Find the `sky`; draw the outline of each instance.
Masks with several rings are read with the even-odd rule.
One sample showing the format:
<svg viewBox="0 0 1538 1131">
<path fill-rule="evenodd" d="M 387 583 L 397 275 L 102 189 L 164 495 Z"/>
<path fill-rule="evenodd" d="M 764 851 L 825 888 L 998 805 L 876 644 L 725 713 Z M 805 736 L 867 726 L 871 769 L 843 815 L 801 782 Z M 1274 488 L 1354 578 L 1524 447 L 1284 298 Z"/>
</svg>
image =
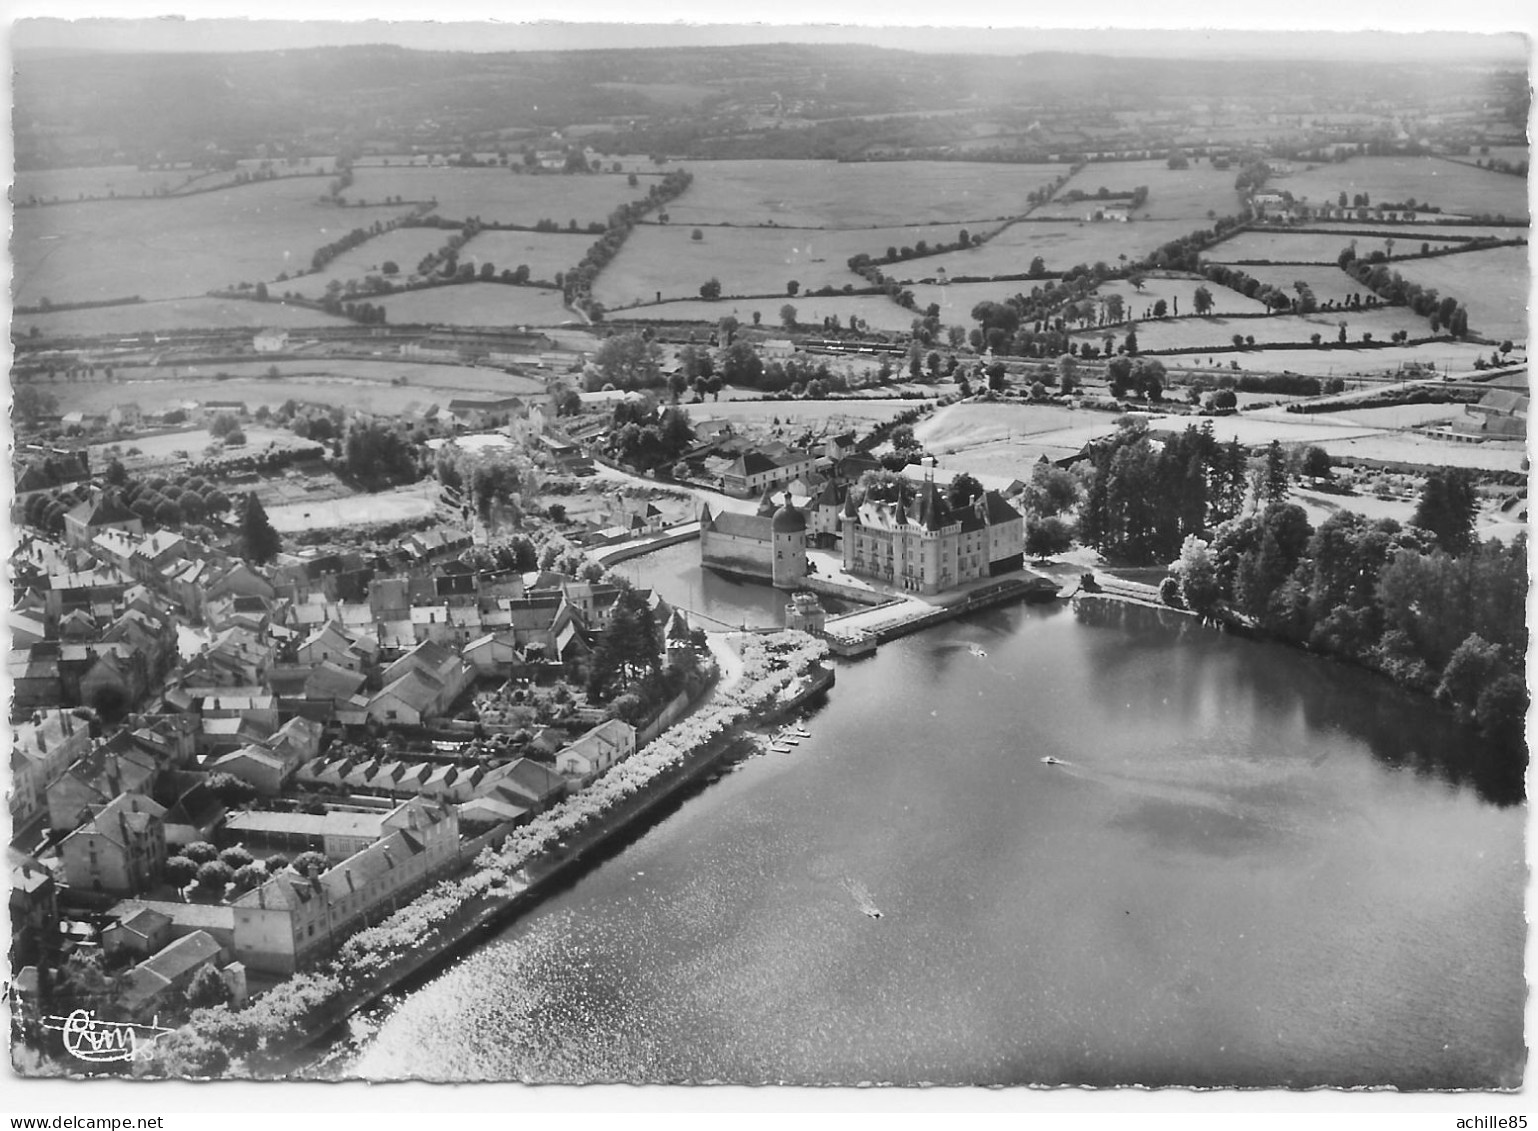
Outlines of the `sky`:
<svg viewBox="0 0 1538 1131">
<path fill-rule="evenodd" d="M 391 43 L 422 49 L 483 51 L 777 42 L 858 42 L 912 50 L 987 53 L 1057 50 L 1163 56 L 1462 57 L 1524 61 L 1528 45 L 1517 32 L 1534 30 L 1535 15 L 1527 6 L 1487 0 L 1452 6 L 1409 0 L 1389 6 L 1350 6 L 1307 0 L 1286 5 L 1203 5 L 1102 0 L 1080 11 L 1061 4 L 1035 10 L 1028 6 L 919 4 L 908 0 L 782 0 L 771 7 L 728 9 L 743 23 L 720 24 L 721 6 L 716 0 L 690 0 L 668 5 L 592 0 L 576 10 L 570 3 L 530 0 L 512 6 L 475 0 L 445 0 L 430 9 L 442 22 L 421 21 L 422 6 L 337 0 L 305 3 L 272 0 L 259 6 L 208 0 L 183 0 L 174 10 L 190 18 L 147 18 L 168 10 L 165 1 L 124 0 L 108 5 L 80 0 L 16 0 L 9 4 L 11 48 L 85 48 L 101 50 L 257 50 L 355 43 Z M 1219 21 L 1232 30 L 1163 30 L 1200 28 Z M 574 10 L 596 22 L 568 23 Z M 1055 30 L 1027 30 L 1033 22 L 1051 23 Z M 110 15 L 136 18 L 66 20 Z M 1340 29 L 1333 35 L 1299 29 Z M 413 18 L 392 22 L 392 12 Z"/>
</svg>

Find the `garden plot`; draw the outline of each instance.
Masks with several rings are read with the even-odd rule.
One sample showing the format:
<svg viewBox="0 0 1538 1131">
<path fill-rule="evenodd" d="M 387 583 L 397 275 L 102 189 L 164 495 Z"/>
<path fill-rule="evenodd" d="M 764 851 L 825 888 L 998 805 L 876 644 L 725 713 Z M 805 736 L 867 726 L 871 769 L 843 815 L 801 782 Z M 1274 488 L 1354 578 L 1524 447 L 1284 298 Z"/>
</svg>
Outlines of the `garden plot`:
<svg viewBox="0 0 1538 1131">
<path fill-rule="evenodd" d="M 490 283 L 468 283 L 447 285 L 385 297 L 381 300 L 391 324 L 431 324 L 496 327 L 558 324 L 579 319 L 565 306 L 561 291 Z"/>
<path fill-rule="evenodd" d="M 689 161 L 694 180 L 688 191 L 668 207 L 673 225 L 713 224 L 754 225 L 772 222 L 780 226 L 842 228 L 889 226 L 913 223 L 975 224 L 1025 213 L 1029 193 L 1051 182 L 1062 171 L 1060 167 L 956 162 L 870 162 L 852 163 L 800 160 Z"/>
<path fill-rule="evenodd" d="M 67 206 L 20 209 L 14 214 L 13 257 L 13 301 L 20 306 L 37 305 L 46 297 L 56 304 L 140 296 L 145 299 L 189 298 L 245 282 L 269 281 L 282 272 L 308 268 L 314 251 L 357 228 L 401 215 L 403 208 L 341 208 L 286 196 L 286 182 L 277 181 L 185 197 L 91 202 Z"/>
<path fill-rule="evenodd" d="M 1496 340 L 1507 339 L 1523 342 L 1528 340 L 1528 302 L 1530 290 L 1529 249 L 1524 246 L 1513 246 L 1414 261 L 1398 265 L 1396 269 L 1407 279 L 1438 290 L 1444 296 L 1454 296 L 1464 303 L 1468 311 L 1471 332 Z"/>
<path fill-rule="evenodd" d="M 433 213 L 451 221 L 477 217 L 485 222 L 516 223 L 531 226 L 545 218 L 568 230 L 573 219 L 579 231 L 592 223 L 603 223 L 619 205 L 643 198 L 650 186 L 646 181 L 632 189 L 623 174 L 555 174 L 515 173 L 506 168 L 394 166 L 355 168 L 353 185 L 345 193 L 347 201 L 377 204 L 397 197 L 406 202 L 438 201 Z"/>
<path fill-rule="evenodd" d="M 1203 257 L 1213 262 L 1241 264 L 1241 270 L 1246 262 L 1336 264 L 1342 251 L 1354 244 L 1358 255 L 1364 257 L 1374 250 L 1385 250 L 1380 239 L 1349 234 L 1247 230 L 1208 249 Z M 1429 243 L 1433 251 L 1458 246 L 1454 241 L 1431 239 L 1407 234 L 1394 242 L 1394 248 L 1402 254 L 1419 250 L 1422 243 Z"/>
<path fill-rule="evenodd" d="M 13 326 L 18 333 L 30 334 L 34 326 L 42 336 L 94 336 L 156 331 L 274 327 L 290 329 L 348 324 L 346 319 L 308 308 L 274 301 L 264 303 L 235 299 L 198 298 L 179 300 L 166 300 L 14 317 Z"/>
<path fill-rule="evenodd" d="M 1099 207 L 1126 208 L 1127 199 L 1098 200 L 1095 195 L 1102 186 L 1111 192 L 1131 192 L 1139 186 L 1148 186 L 1147 200 L 1133 213 L 1140 219 L 1188 221 L 1188 232 L 1210 225 L 1209 212 L 1221 217 L 1237 212 L 1239 204 L 1232 170 L 1217 170 L 1209 164 L 1195 162 L 1186 170 L 1170 170 L 1165 161 L 1093 162 L 1085 166 L 1059 190 L 1058 196 L 1076 190 L 1087 194 L 1091 199 L 1069 202 L 1056 200 L 1032 213 L 1033 218 L 1067 217 L 1081 219 Z"/>
<path fill-rule="evenodd" d="M 325 296 L 329 284 L 334 281 L 344 285 L 350 281 L 361 283 L 368 275 L 379 275 L 399 283 L 414 272 L 422 258 L 440 248 L 452 233 L 432 228 L 402 227 L 381 234 L 339 255 L 318 272 L 293 277 L 282 282 L 269 281 L 269 292 L 285 294 L 291 292 L 308 299 L 319 300 Z M 383 264 L 394 261 L 398 271 L 389 277 L 383 276 Z"/>
<path fill-rule="evenodd" d="M 935 276 L 942 267 L 950 278 L 1025 274 L 1034 256 L 1041 256 L 1048 272 L 1063 272 L 1079 264 L 1093 264 L 1098 261 L 1118 265 L 1122 254 L 1135 260 L 1151 253 L 1164 244 L 1193 232 L 1193 225 L 1186 221 L 1079 222 L 1026 220 L 1009 226 L 982 245 L 884 269 L 888 274 L 908 280 Z"/>
<path fill-rule="evenodd" d="M 794 299 L 778 297 L 764 300 L 679 301 L 629 308 L 607 314 L 606 321 L 638 320 L 676 322 L 716 322 L 730 314 L 745 326 L 753 325 L 755 312 L 764 326 L 780 326 L 780 308 L 788 302 L 796 308 L 798 325 L 804 329 L 821 327 L 826 317 L 837 316 L 842 326 L 849 326 L 851 316 L 860 318 L 873 330 L 907 332 L 918 313 L 901 307 L 882 296 L 850 296 L 812 297 L 803 295 Z"/>
<path fill-rule="evenodd" d="M 1371 203 L 1404 203 L 1413 198 L 1418 204 L 1434 206 L 1451 215 L 1484 216 L 1526 219 L 1529 214 L 1525 179 L 1429 156 L 1356 157 L 1343 162 L 1326 164 L 1270 179 L 1266 187 L 1288 191 L 1312 204 L 1337 203 L 1339 192 L 1346 192 L 1348 201 L 1358 193 L 1366 192 Z"/>
<path fill-rule="evenodd" d="M 952 226 L 825 231 L 775 228 L 702 228 L 700 240 L 692 239 L 692 228 L 672 224 L 637 226 L 613 261 L 600 273 L 594 288 L 595 297 L 610 309 L 656 301 L 659 291 L 663 299 L 698 297 L 700 286 L 713 277 L 721 283 L 723 296 L 782 295 L 795 305 L 805 292 L 827 286 L 869 287 L 869 281 L 847 269 L 848 258 L 860 253 L 884 255 L 888 247 L 914 246 L 918 241 L 956 240 L 959 229 Z M 912 260 L 883 270 L 917 270 L 929 260 Z M 795 280 L 802 295 L 788 296 L 788 282 Z"/>
<path fill-rule="evenodd" d="M 546 281 L 552 283 L 557 275 L 568 271 L 581 261 L 596 238 L 589 234 L 561 234 L 520 231 L 483 230 L 464 245 L 459 252 L 459 262 L 473 264 L 478 270 L 486 263 L 491 263 L 499 275 L 502 270 L 528 266 L 532 282 Z"/>
</svg>

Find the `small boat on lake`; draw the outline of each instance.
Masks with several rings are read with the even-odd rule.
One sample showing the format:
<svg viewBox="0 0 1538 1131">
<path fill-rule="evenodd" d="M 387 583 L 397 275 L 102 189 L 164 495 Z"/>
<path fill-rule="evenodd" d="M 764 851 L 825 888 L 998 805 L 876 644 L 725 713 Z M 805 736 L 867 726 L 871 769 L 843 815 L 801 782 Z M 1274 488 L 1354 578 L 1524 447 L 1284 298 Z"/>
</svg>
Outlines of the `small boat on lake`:
<svg viewBox="0 0 1538 1131">
<path fill-rule="evenodd" d="M 1044 764 L 1053 765 L 1059 765 L 1064 764 L 1062 760 L 1050 755 L 1046 755 L 1039 760 Z"/>
</svg>

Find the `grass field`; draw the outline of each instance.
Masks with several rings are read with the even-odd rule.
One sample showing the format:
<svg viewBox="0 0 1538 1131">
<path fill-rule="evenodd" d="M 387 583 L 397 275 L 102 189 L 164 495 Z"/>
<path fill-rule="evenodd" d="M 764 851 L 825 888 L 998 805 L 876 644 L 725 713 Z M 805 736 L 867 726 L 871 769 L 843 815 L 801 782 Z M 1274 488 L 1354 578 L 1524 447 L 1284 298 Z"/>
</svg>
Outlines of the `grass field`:
<svg viewBox="0 0 1538 1131">
<path fill-rule="evenodd" d="M 1026 221 L 1011 225 L 982 246 L 918 260 L 887 269 L 889 274 L 908 279 L 931 277 L 942 267 L 950 277 L 1014 274 L 1027 272 L 1032 258 L 1041 255 L 1048 271 L 1063 271 L 1078 264 L 1117 263 L 1119 254 L 1140 258 L 1173 239 L 1189 234 L 1197 226 L 1187 221 L 1138 221 L 1126 223 L 1109 222 L 1083 223 Z"/>
<path fill-rule="evenodd" d="M 521 265 L 529 266 L 531 280 L 553 281 L 556 274 L 565 272 L 579 263 L 596 238 L 589 234 L 559 234 L 517 231 L 482 231 L 461 249 L 459 255 L 460 263 L 473 263 L 478 269 L 484 262 L 491 262 L 499 274 L 502 269 L 515 269 Z"/>
<path fill-rule="evenodd" d="M 776 418 L 786 427 L 807 428 L 818 434 L 837 434 L 848 429 L 868 430 L 872 426 L 913 408 L 915 402 L 903 400 L 774 401 L 722 401 L 688 406 L 693 420 L 726 419 L 740 425 L 758 427 L 771 426 Z"/>
<path fill-rule="evenodd" d="M 37 315 L 20 315 L 13 320 L 18 333 L 29 333 L 35 325 L 43 335 L 97 335 L 212 328 L 250 327 L 255 329 L 267 326 L 291 328 L 344 325 L 347 319 L 302 307 L 276 302 L 261 303 L 229 299 L 196 298 L 181 300 L 168 300 Z"/>
<path fill-rule="evenodd" d="M 1443 295 L 1452 295 L 1464 302 L 1468 310 L 1471 331 L 1489 338 L 1527 342 L 1529 325 L 1527 307 L 1530 287 L 1529 248 L 1520 246 L 1477 251 L 1402 264 L 1398 269 L 1405 278 L 1437 289 Z"/>
<path fill-rule="evenodd" d="M 796 307 L 798 323 L 803 327 L 818 327 L 825 317 L 837 315 L 846 327 L 852 315 L 864 319 L 873 330 L 908 331 L 917 314 L 901 307 L 882 296 L 836 296 L 824 298 L 799 296 L 795 299 L 692 301 L 671 302 L 610 312 L 606 317 L 607 321 L 619 322 L 629 319 L 714 322 L 729 315 L 735 316 L 742 325 L 751 325 L 753 312 L 759 312 L 763 326 L 775 327 L 780 325 L 779 310 L 787 302 Z"/>
<path fill-rule="evenodd" d="M 1347 295 L 1365 293 L 1365 288 L 1350 275 L 1333 265 L 1298 264 L 1273 266 L 1248 266 L 1243 269 L 1245 273 L 1261 282 L 1284 290 L 1290 297 L 1296 294 L 1295 284 L 1299 281 L 1306 282 L 1320 303 L 1332 300 L 1341 302 Z"/>
<path fill-rule="evenodd" d="M 1140 185 L 1148 186 L 1148 200 L 1134 212 L 1138 218 L 1189 221 L 1191 230 L 1211 224 L 1206 215 L 1210 211 L 1221 217 L 1236 213 L 1239 205 L 1232 170 L 1218 170 L 1207 164 L 1194 164 L 1186 170 L 1171 170 L 1163 160 L 1147 161 L 1090 163 L 1068 181 L 1057 195 L 1076 190 L 1093 195 L 1102 187 L 1112 192 L 1128 192 Z M 1098 206 L 1094 199 L 1070 203 L 1056 201 L 1032 213 L 1033 217 L 1046 218 L 1061 216 L 1079 219 Z M 1125 206 L 1126 201 L 1105 201 L 1109 207 Z"/>
<path fill-rule="evenodd" d="M 1356 242 L 1357 254 L 1364 257 L 1372 251 L 1387 250 L 1378 238 L 1343 234 L 1302 232 L 1294 233 L 1248 230 L 1218 244 L 1204 253 L 1204 258 L 1219 263 L 1236 263 L 1248 260 L 1266 260 L 1275 263 L 1295 263 L 1336 264 L 1341 251 Z M 1457 245 L 1450 241 L 1430 239 L 1418 232 L 1393 236 L 1395 251 L 1401 254 L 1419 251 L 1422 242 L 1429 242 L 1434 250 Z"/>
<path fill-rule="evenodd" d="M 410 520 L 432 513 L 437 504 L 438 484 L 430 481 L 389 492 L 323 500 L 312 500 L 268 507 L 267 514 L 275 529 L 284 534 L 307 530 Z"/>
<path fill-rule="evenodd" d="M 578 318 L 565 308 L 561 292 L 525 286 L 474 283 L 445 286 L 388 297 L 383 300 L 389 322 L 396 324 L 416 323 L 471 326 L 504 326 L 557 324 Z"/>
<path fill-rule="evenodd" d="M 1406 367 L 1421 364 L 1458 371 L 1469 369 L 1476 357 L 1489 355 L 1489 348 L 1445 338 L 1432 343 L 1415 346 L 1323 350 L 1258 348 L 1233 351 L 1230 342 L 1225 351 L 1216 347 L 1211 354 L 1201 353 L 1164 358 L 1165 363 L 1228 370 L 1230 360 L 1237 360 L 1242 370 L 1250 372 L 1286 372 L 1323 377 L 1369 376 L 1398 373 Z"/>
<path fill-rule="evenodd" d="M 168 170 L 141 170 L 131 165 L 119 165 L 18 171 L 15 175 L 13 195 L 17 201 L 24 202 L 35 196 L 39 201 L 76 201 L 83 195 L 88 198 L 107 197 L 111 194 L 121 197 L 152 195 L 159 190 L 171 191 L 204 174 L 207 170 L 187 168 Z"/>
<path fill-rule="evenodd" d="M 1194 293 L 1199 286 L 1205 286 L 1213 298 L 1213 312 L 1217 314 L 1262 313 L 1265 305 L 1230 289 L 1202 279 L 1157 277 L 1147 277 L 1140 292 L 1127 281 L 1118 280 L 1109 282 L 1097 289 L 1096 296 L 1121 295 L 1130 316 L 1140 318 L 1151 318 L 1153 304 L 1161 298 L 1169 304 L 1169 314 L 1178 313 L 1186 316 L 1195 312 Z"/>
<path fill-rule="evenodd" d="M 1397 330 L 1409 330 L 1413 336 L 1429 334 L 1428 322 L 1405 307 L 1385 307 L 1342 315 L 1326 312 L 1309 315 L 1278 315 L 1264 318 L 1186 317 L 1140 323 L 1137 329 L 1138 343 L 1143 350 L 1174 349 L 1231 349 L 1233 334 L 1253 336 L 1258 345 L 1309 342 L 1312 334 L 1318 332 L 1325 342 L 1337 341 L 1340 321 L 1347 322 L 1348 341 L 1360 341 L 1362 333 L 1371 331 L 1374 341 L 1387 341 Z M 1080 340 L 1097 341 L 1103 334 L 1095 330 L 1073 335 Z M 1125 330 L 1113 330 L 1120 342 Z"/>
<path fill-rule="evenodd" d="M 349 201 L 360 200 L 375 204 L 398 195 L 407 202 L 437 199 L 435 214 L 454 221 L 477 217 L 487 222 L 508 222 L 532 225 L 542 218 L 552 220 L 565 229 L 573 218 L 582 229 L 592 222 L 603 222 L 618 205 L 644 197 L 650 181 L 631 189 L 625 175 L 605 174 L 582 175 L 513 173 L 504 168 L 412 167 L 396 166 L 357 168 L 353 183 L 345 195 Z"/>
<path fill-rule="evenodd" d="M 1335 202 L 1342 190 L 1350 197 L 1365 191 L 1373 203 L 1415 200 L 1421 204 L 1439 207 L 1444 213 L 1474 217 L 1503 215 L 1510 220 L 1528 218 L 1527 186 L 1524 179 L 1432 157 L 1398 156 L 1394 157 L 1353 157 L 1344 162 L 1327 164 L 1272 178 L 1267 187 L 1289 191 L 1314 203 Z"/>
<path fill-rule="evenodd" d="M 1048 183 L 1063 170 L 1055 166 L 1022 166 L 961 162 L 845 163 L 789 160 L 692 161 L 685 165 L 695 176 L 691 188 L 668 208 L 673 225 L 718 224 L 756 225 L 772 220 L 781 226 L 846 228 L 899 225 L 909 223 L 975 223 L 1024 213 L 1029 192 Z"/>
<path fill-rule="evenodd" d="M 18 210 L 13 220 L 13 302 L 33 306 L 46 297 L 55 303 L 139 296 L 145 299 L 194 297 L 244 281 L 255 283 L 309 264 L 312 252 L 354 228 L 399 215 L 402 209 L 339 209 L 288 196 L 289 182 L 277 181 L 183 198 L 95 202 L 66 206 Z"/>
<path fill-rule="evenodd" d="M 333 259 L 322 271 L 293 278 L 280 283 L 268 278 L 269 293 L 279 294 L 292 291 L 306 298 L 317 299 L 325 296 L 327 285 L 333 280 L 345 283 L 350 280 L 362 281 L 368 274 L 379 274 L 385 261 L 394 261 L 400 269 L 397 282 L 412 273 L 422 258 L 442 246 L 450 234 L 437 228 L 397 228 L 375 237 Z"/>
<path fill-rule="evenodd" d="M 1528 239 L 1529 229 L 1523 224 L 1494 225 L 1430 223 L 1390 224 L 1365 221 L 1309 221 L 1305 227 L 1353 233 L 1365 232 L 1374 233 L 1379 241 L 1387 237 L 1395 238 L 1398 250 L 1418 249 L 1422 240 L 1443 237 L 1514 239 Z M 1372 236 L 1359 237 L 1370 246 Z"/>
<path fill-rule="evenodd" d="M 544 393 L 544 382 L 487 369 L 402 363 L 338 361 L 322 362 L 275 362 L 281 376 L 275 379 L 265 376 L 270 363 L 222 366 L 217 371 L 229 374 L 228 380 L 213 377 L 214 367 L 123 369 L 120 381 L 57 382 L 40 386 L 58 399 L 61 411 L 105 412 L 118 403 L 136 402 L 145 413 L 159 413 L 191 401 L 240 400 L 252 411 L 264 404 L 273 409 L 290 399 L 351 409 L 363 407 L 377 413 L 401 413 L 424 409 L 435 403 L 443 405 L 456 396 L 515 395 L 537 398 Z M 406 377 L 408 385 L 390 385 L 390 378 Z"/>
<path fill-rule="evenodd" d="M 215 439 L 207 429 L 195 428 L 143 437 L 136 436 L 110 444 L 95 444 L 88 447 L 93 466 L 105 466 L 108 459 L 107 449 L 111 447 L 122 449 L 138 448 L 140 455 L 123 457 L 123 463 L 131 470 L 139 466 L 158 465 L 173 461 L 175 451 L 186 451 L 190 458 L 197 459 Z M 291 431 L 251 425 L 242 427 L 248 440 L 244 446 L 228 449 L 232 453 L 246 452 L 257 453 L 272 447 L 287 449 L 309 445 Z"/>
<path fill-rule="evenodd" d="M 724 295 L 785 294 L 789 280 L 799 281 L 802 292 L 826 286 L 869 286 L 866 280 L 847 269 L 848 258 L 860 253 L 883 255 L 888 247 L 912 246 L 918 241 L 955 241 L 960 230 L 954 226 L 825 231 L 772 228 L 703 228 L 701 241 L 692 240 L 690 227 L 672 225 L 636 227 L 617 256 L 598 277 L 594 295 L 609 307 L 654 301 L 659 290 L 664 299 L 697 297 L 700 285 L 713 277 L 720 280 Z M 919 271 L 928 260 L 919 258 L 894 269 Z"/>
</svg>

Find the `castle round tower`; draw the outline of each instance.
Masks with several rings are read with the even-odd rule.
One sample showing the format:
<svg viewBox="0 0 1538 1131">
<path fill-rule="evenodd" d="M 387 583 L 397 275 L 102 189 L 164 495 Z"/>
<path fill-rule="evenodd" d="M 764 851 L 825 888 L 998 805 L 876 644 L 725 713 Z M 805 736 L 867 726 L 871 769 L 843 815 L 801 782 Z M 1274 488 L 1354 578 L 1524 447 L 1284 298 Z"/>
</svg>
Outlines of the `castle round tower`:
<svg viewBox="0 0 1538 1131">
<path fill-rule="evenodd" d="M 772 583 L 776 588 L 795 589 L 802 585 L 807 574 L 806 543 L 807 522 L 803 513 L 794 506 L 787 491 L 784 504 L 774 514 L 772 520 Z"/>
</svg>

